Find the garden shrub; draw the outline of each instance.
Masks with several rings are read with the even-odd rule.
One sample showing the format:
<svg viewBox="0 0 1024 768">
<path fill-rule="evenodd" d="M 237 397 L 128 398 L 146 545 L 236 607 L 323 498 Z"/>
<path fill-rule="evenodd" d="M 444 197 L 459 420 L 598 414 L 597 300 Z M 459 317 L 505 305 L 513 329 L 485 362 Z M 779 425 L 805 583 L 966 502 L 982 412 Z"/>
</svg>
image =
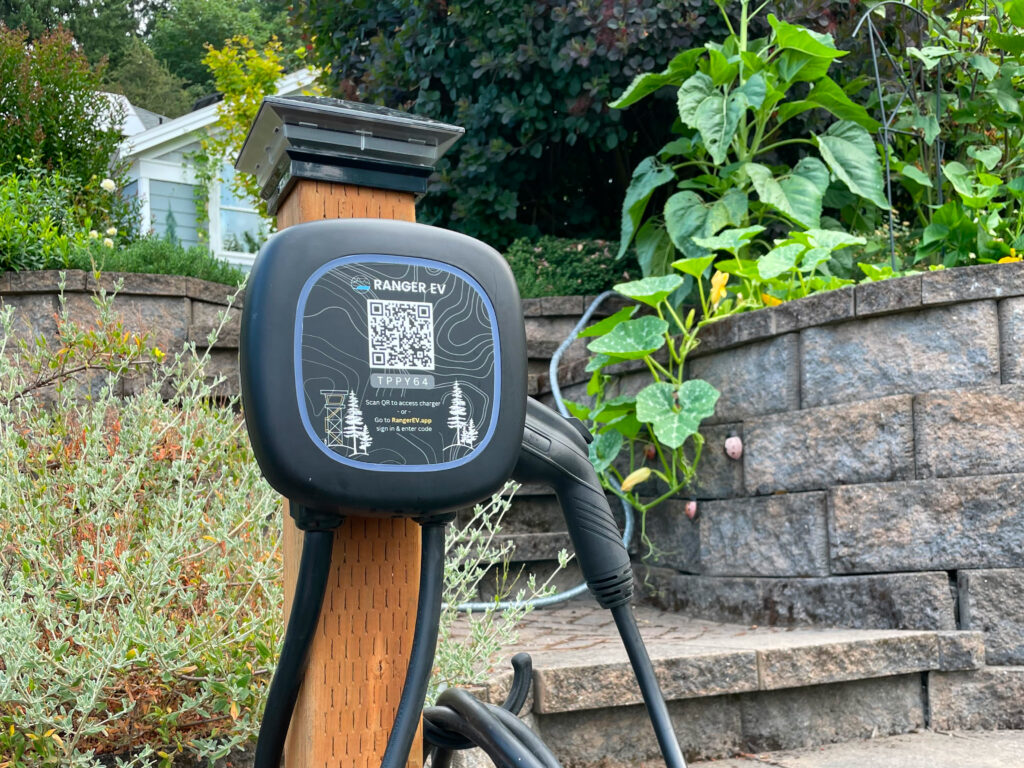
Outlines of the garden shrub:
<svg viewBox="0 0 1024 768">
<path fill-rule="evenodd" d="M 122 248 L 102 250 L 91 254 L 97 268 L 106 271 L 176 275 L 189 276 L 229 285 L 237 285 L 245 281 L 246 275 L 238 268 L 216 257 L 204 246 L 187 247 L 155 236 L 148 236 Z M 72 261 L 71 266 L 83 269 L 93 269 L 93 263 L 80 258 Z"/>
<path fill-rule="evenodd" d="M 120 188 L 123 177 L 120 169 L 111 167 L 121 140 L 118 128 L 123 117 L 113 103 L 102 96 L 102 67 L 93 68 L 82 51 L 76 48 L 70 32 L 62 28 L 44 33 L 29 43 L 27 30 L 9 30 L 0 22 L 0 129 L 4 138 L 0 143 L 0 175 L 18 172 L 25 164 L 34 162 L 46 170 L 57 171 L 78 188 L 72 198 L 75 221 L 82 225 L 87 218 L 106 227 L 108 216 L 119 230 L 127 230 L 131 218 L 129 205 L 123 201 L 115 209 L 100 188 L 103 179 L 112 178 Z"/>
<path fill-rule="evenodd" d="M 10 174 L 0 178 L 0 271 L 13 271 L 67 267 L 80 253 L 89 251 L 88 231 L 74 222 L 71 213 L 71 187 L 59 173 L 31 172 L 23 170 L 21 174 Z"/>
<path fill-rule="evenodd" d="M 639 275 L 639 269 L 633 261 L 616 261 L 617 243 L 600 240 L 578 240 L 545 236 L 535 240 L 524 238 L 518 239 L 511 244 L 504 254 L 515 276 L 522 298 L 565 295 L 594 295 L 609 289 L 615 284 Z"/>
<path fill-rule="evenodd" d="M 281 502 L 261 477 L 235 404 L 217 405 L 205 373 L 206 358 L 189 345 L 173 357 L 125 331 L 108 296 L 95 298 L 95 318 L 75 322 L 62 302 L 55 339 L 25 335 L 11 306 L 0 311 L 0 602 L 0 762 L 8 768 L 131 766 L 169 766 L 180 756 L 209 762 L 254 739 L 283 632 L 279 540 Z M 479 554 L 508 552 L 493 543 L 505 505 L 498 497 L 450 539 L 445 600 L 450 607 L 470 595 L 483 572 Z M 446 643 L 439 652 L 435 685 L 471 682 L 490 662 L 489 653 L 512 638 L 517 613 L 491 610 L 471 622 L 468 643 Z M 117 378 L 144 369 L 147 383 L 131 398 L 115 396 Z M 454 610 L 447 610 L 441 637 L 450 638 Z"/>
</svg>

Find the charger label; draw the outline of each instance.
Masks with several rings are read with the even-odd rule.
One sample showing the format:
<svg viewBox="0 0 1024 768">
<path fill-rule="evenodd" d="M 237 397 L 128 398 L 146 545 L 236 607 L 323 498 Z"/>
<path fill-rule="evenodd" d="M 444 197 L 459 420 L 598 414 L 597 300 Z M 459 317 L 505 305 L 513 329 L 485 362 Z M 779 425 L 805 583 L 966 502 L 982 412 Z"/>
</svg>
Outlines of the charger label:
<svg viewBox="0 0 1024 768">
<path fill-rule="evenodd" d="M 432 260 L 380 255 L 357 255 L 330 262 L 311 277 L 302 291 L 296 317 L 296 381 L 300 409 L 307 432 L 327 455 L 341 463 L 364 465 L 369 469 L 419 471 L 444 468 L 466 462 L 489 441 L 496 421 L 500 383 L 498 339 L 493 307 L 480 286 L 466 272 Z"/>
</svg>

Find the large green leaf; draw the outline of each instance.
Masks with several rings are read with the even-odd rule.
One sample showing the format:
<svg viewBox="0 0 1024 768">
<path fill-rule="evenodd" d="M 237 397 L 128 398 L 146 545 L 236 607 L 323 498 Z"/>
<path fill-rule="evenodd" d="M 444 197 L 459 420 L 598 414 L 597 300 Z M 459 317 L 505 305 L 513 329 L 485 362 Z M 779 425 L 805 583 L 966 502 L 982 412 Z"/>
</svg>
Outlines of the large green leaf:
<svg viewBox="0 0 1024 768">
<path fill-rule="evenodd" d="M 1000 50 L 1013 55 L 1019 55 L 1024 53 L 1024 36 L 1017 34 L 1000 33 L 992 31 L 986 33 L 994 47 Z"/>
<path fill-rule="evenodd" d="M 885 196 L 881 163 L 872 136 L 862 127 L 850 121 L 839 121 L 830 126 L 824 134 L 816 136 L 820 152 L 831 170 L 841 179 L 852 192 L 871 201 L 881 208 L 888 210 L 890 206 Z"/>
<path fill-rule="evenodd" d="M 930 177 L 923 171 L 910 163 L 906 163 L 900 171 L 903 176 L 921 186 L 929 188 L 933 188 L 933 183 Z"/>
<path fill-rule="evenodd" d="M 762 279 L 769 279 L 774 278 L 794 268 L 802 254 L 806 249 L 805 245 L 790 242 L 777 246 L 760 258 L 758 262 L 758 273 Z"/>
<path fill-rule="evenodd" d="M 881 124 L 871 116 L 864 107 L 852 101 L 846 93 L 830 78 L 826 76 L 817 81 L 805 99 L 787 103 L 780 106 L 778 112 L 778 123 L 783 123 L 795 116 L 814 108 L 822 108 L 840 119 L 852 121 L 870 131 L 876 131 Z"/>
<path fill-rule="evenodd" d="M 727 227 L 742 227 L 746 222 L 749 209 L 749 202 L 746 192 L 741 189 L 734 187 L 726 192 L 721 198 L 713 203 L 709 209 L 705 229 L 706 234 L 713 234 Z"/>
<path fill-rule="evenodd" d="M 617 457 L 623 444 L 623 436 L 617 431 L 609 430 L 598 434 L 589 446 L 589 458 L 598 474 L 608 469 Z"/>
<path fill-rule="evenodd" d="M 798 50 L 784 50 L 777 60 L 776 67 L 782 85 L 787 87 L 793 83 L 800 82 L 813 82 L 827 75 L 832 59 L 808 55 Z"/>
<path fill-rule="evenodd" d="M 700 103 L 695 114 L 695 127 L 700 133 L 706 148 L 714 163 L 720 165 L 726 162 L 729 147 L 736 132 L 741 118 L 746 107 L 746 100 L 740 92 L 733 92 L 727 95 L 714 91 Z"/>
<path fill-rule="evenodd" d="M 664 210 L 665 226 L 673 244 L 678 248 L 685 251 L 688 240 L 697 234 L 702 234 L 709 210 L 704 206 L 702 198 L 696 193 L 690 190 L 685 190 L 674 194 L 666 201 Z"/>
<path fill-rule="evenodd" d="M 655 316 L 646 316 L 636 319 L 627 320 L 614 327 L 610 333 L 589 343 L 588 350 L 594 353 L 602 354 L 621 359 L 639 359 L 660 349 L 665 343 L 665 334 L 669 327 L 667 322 Z"/>
<path fill-rule="evenodd" d="M 774 208 L 794 221 L 804 227 L 816 227 L 820 220 L 823 198 L 828 186 L 828 171 L 822 162 L 810 156 L 801 159 L 791 173 L 777 180 L 768 167 L 755 163 L 747 163 L 744 167 L 753 184 L 761 202 Z"/>
<path fill-rule="evenodd" d="M 675 255 L 676 249 L 664 225 L 656 219 L 650 219 L 642 226 L 635 239 L 635 249 L 642 274 L 646 276 L 668 274 L 669 266 Z"/>
<path fill-rule="evenodd" d="M 834 250 L 854 245 L 863 245 L 867 242 L 863 237 L 840 230 L 820 229 L 812 228 L 802 232 L 794 232 L 789 236 L 792 240 L 803 243 L 809 247 L 819 247 Z"/>
<path fill-rule="evenodd" d="M 711 251 L 724 250 L 736 255 L 737 251 L 748 244 L 753 237 L 766 229 L 762 226 L 752 226 L 743 228 L 729 229 L 711 237 L 693 238 L 696 244 Z"/>
<path fill-rule="evenodd" d="M 636 395 L 637 417 L 640 421 L 652 424 L 655 437 L 664 445 L 673 449 L 680 447 L 687 439 L 698 431 L 701 421 L 713 414 L 720 393 L 704 380 L 690 380 L 677 387 L 669 383 L 661 382 L 648 385 Z"/>
<path fill-rule="evenodd" d="M 716 263 L 716 268 L 724 273 L 745 279 L 758 279 L 758 261 L 751 259 L 730 259 L 720 261 Z"/>
<path fill-rule="evenodd" d="M 676 176 L 671 168 L 661 163 L 654 157 L 647 157 L 637 165 L 623 203 L 620 246 L 617 258 L 621 257 L 626 251 L 646 208 L 648 202 L 655 189 L 673 180 Z"/>
<path fill-rule="evenodd" d="M 1002 149 L 997 146 L 969 146 L 967 152 L 968 155 L 982 164 L 986 170 L 992 171 L 999 162 L 1002 157 Z"/>
<path fill-rule="evenodd" d="M 630 305 L 619 310 L 615 313 L 580 331 L 577 336 L 580 338 L 595 337 L 602 336 L 609 332 L 620 323 L 631 318 L 639 308 L 637 305 Z"/>
<path fill-rule="evenodd" d="M 711 77 L 701 72 L 697 72 L 688 78 L 680 87 L 677 94 L 677 103 L 680 119 L 687 127 L 696 128 L 696 113 L 702 102 L 712 94 L 716 92 Z"/>
<path fill-rule="evenodd" d="M 699 279 L 710 265 L 714 262 L 716 255 L 712 254 L 708 256 L 684 259 L 673 262 L 672 266 L 676 269 L 695 278 Z"/>
<path fill-rule="evenodd" d="M 671 60 L 665 70 L 659 73 L 643 73 L 636 76 L 620 97 L 608 105 L 613 108 L 623 109 L 633 104 L 666 85 L 678 85 L 693 72 L 696 62 L 705 51 L 701 48 L 694 48 L 682 52 Z"/>
<path fill-rule="evenodd" d="M 815 57 L 827 59 L 835 59 L 847 55 L 848 51 L 837 50 L 831 35 L 814 32 L 803 27 L 781 21 L 773 14 L 769 14 L 768 21 L 775 33 L 775 43 L 779 48 L 795 50 Z"/>
<path fill-rule="evenodd" d="M 756 110 L 760 108 L 764 102 L 767 92 L 767 84 L 763 73 L 756 73 L 749 78 L 738 90 L 744 97 L 747 103 L 752 109 Z"/>
<path fill-rule="evenodd" d="M 652 307 L 656 306 L 682 285 L 684 279 L 674 274 L 648 277 L 639 280 L 615 285 L 614 289 L 621 294 Z"/>
</svg>

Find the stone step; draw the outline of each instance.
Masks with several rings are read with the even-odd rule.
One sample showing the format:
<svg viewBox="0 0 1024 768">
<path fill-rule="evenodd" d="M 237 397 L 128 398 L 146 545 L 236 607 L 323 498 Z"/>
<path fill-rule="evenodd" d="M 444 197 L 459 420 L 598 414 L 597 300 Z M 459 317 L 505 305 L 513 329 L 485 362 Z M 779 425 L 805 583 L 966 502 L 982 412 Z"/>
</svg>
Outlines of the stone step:
<svg viewBox="0 0 1024 768">
<path fill-rule="evenodd" d="M 687 759 L 726 758 L 744 752 L 800 747 L 921 730 L 935 714 L 929 710 L 926 682 L 930 675 L 941 674 L 963 687 L 959 677 L 982 667 L 984 651 L 979 632 L 763 628 L 696 620 L 644 606 L 635 607 L 637 618 Z M 501 652 L 504 660 L 522 649 L 531 653 L 534 663 L 534 686 L 527 719 L 564 764 L 584 768 L 606 765 L 654 765 L 661 762 L 642 699 L 609 612 L 596 608 L 591 601 L 579 601 L 553 608 L 534 610 L 522 623 L 517 643 Z M 512 675 L 501 671 L 481 695 L 500 703 Z M 1024 678 L 1009 688 L 1016 692 Z"/>
<path fill-rule="evenodd" d="M 1024 731 L 967 731 L 945 732 L 928 731 L 791 751 L 750 754 L 727 760 L 689 764 L 689 768 L 763 768 L 770 765 L 779 768 L 932 768 L 1007 768 L 1024 765 Z"/>
</svg>

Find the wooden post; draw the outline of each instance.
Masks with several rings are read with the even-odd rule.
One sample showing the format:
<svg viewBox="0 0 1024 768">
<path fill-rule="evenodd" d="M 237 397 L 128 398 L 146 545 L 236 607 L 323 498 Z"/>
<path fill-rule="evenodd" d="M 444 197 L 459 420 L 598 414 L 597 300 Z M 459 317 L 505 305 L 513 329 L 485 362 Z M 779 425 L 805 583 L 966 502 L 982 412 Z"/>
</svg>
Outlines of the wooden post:
<svg viewBox="0 0 1024 768">
<path fill-rule="evenodd" d="M 411 651 L 419 582 L 421 528 L 410 519 L 349 518 L 335 532 L 331 574 L 305 677 L 289 729 L 284 760 L 286 768 L 379 768 L 393 724 Z M 269 97 L 265 99 L 235 165 L 238 170 L 255 174 L 270 213 L 276 213 L 279 230 L 313 220 L 341 218 L 376 218 L 415 221 L 415 195 L 423 193 L 435 163 L 461 135 L 464 129 L 392 110 L 330 99 Z M 285 512 L 282 545 L 285 585 L 285 617 L 290 609 L 304 536 Z M 422 725 L 410 751 L 408 767 L 422 766 Z"/>
<path fill-rule="evenodd" d="M 335 532 L 332 566 L 319 627 L 311 650 L 308 668 L 291 723 L 285 751 L 285 768 L 379 768 L 401 694 L 411 648 L 416 611 L 420 565 L 420 526 L 412 520 L 350 518 Z M 299 180 L 277 210 L 278 229 L 307 221 L 337 218 L 380 218 L 415 221 L 415 199 L 413 194 L 317 181 Z M 285 616 L 287 620 L 298 569 L 303 534 L 286 513 L 283 523 L 282 547 L 286 585 Z M 418 730 L 407 765 L 412 768 L 422 766 L 422 736 Z"/>
</svg>

